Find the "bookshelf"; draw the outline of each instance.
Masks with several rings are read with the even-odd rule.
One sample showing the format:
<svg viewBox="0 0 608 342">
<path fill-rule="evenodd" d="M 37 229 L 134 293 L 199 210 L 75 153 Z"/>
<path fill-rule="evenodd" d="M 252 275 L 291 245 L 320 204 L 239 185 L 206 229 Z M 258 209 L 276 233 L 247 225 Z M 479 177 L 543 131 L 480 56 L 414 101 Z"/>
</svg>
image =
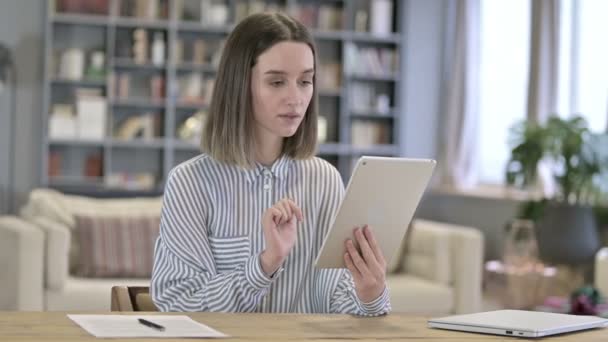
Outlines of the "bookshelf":
<svg viewBox="0 0 608 342">
<path fill-rule="evenodd" d="M 223 43 L 235 24 L 246 15 L 265 10 L 282 10 L 299 19 L 310 28 L 317 43 L 319 108 L 321 133 L 318 155 L 336 166 L 346 181 L 360 155 L 401 156 L 400 141 L 403 89 L 402 49 L 405 45 L 400 18 L 404 18 L 405 2 L 396 0 L 133 0 L 79 1 L 53 0 L 47 4 L 44 69 L 43 154 L 42 185 L 72 193 L 100 196 L 131 196 L 161 194 L 168 173 L 174 166 L 197 155 L 200 125 L 197 119 L 205 115 Z M 378 4 L 389 7 L 390 18 L 382 17 L 385 26 L 378 34 Z"/>
</svg>

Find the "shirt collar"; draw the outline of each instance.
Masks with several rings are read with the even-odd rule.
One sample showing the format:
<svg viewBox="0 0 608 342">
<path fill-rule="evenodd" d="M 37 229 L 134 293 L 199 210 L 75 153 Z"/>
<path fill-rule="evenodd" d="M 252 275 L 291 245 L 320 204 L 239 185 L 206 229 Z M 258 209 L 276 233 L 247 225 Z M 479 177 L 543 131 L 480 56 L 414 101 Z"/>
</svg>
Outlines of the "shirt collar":
<svg viewBox="0 0 608 342">
<path fill-rule="evenodd" d="M 293 161 L 289 156 L 283 154 L 280 158 L 275 161 L 270 167 L 264 166 L 263 164 L 256 162 L 253 168 L 243 170 L 244 171 L 249 182 L 254 182 L 261 177 L 268 173 L 274 177 L 281 179 L 285 178 Z"/>
</svg>

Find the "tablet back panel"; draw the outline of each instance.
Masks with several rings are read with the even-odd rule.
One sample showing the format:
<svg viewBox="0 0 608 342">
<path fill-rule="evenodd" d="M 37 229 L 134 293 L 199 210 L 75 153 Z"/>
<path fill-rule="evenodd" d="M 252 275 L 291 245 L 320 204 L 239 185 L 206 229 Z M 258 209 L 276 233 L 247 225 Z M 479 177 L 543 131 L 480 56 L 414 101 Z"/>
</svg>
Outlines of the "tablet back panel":
<svg viewBox="0 0 608 342">
<path fill-rule="evenodd" d="M 428 159 L 416 159 L 373 157 L 362 157 L 357 164 L 347 187 L 346 194 L 335 218 L 331 229 L 325 238 L 324 245 L 316 261 L 316 267 L 323 268 L 345 268 L 343 257 L 345 252 L 344 241 L 349 238 L 353 238 L 353 229 L 368 224 L 372 229 L 387 262 L 389 263 L 400 245 L 410 222 L 431 177 L 436 162 Z"/>
</svg>

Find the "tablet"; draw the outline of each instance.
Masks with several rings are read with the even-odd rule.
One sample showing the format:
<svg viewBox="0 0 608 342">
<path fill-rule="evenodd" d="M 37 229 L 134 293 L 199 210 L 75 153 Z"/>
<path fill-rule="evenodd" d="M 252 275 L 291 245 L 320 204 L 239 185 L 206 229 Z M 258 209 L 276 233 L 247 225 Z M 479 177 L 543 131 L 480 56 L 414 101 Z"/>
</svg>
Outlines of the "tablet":
<svg viewBox="0 0 608 342">
<path fill-rule="evenodd" d="M 325 238 L 320 252 L 314 265 L 319 268 L 346 268 L 343 257 L 346 251 L 344 243 L 350 237 L 358 248 L 352 232 L 355 227 L 362 227 L 366 224 L 370 226 L 382 251 L 388 266 L 400 245 L 415 211 L 432 175 L 436 162 L 429 159 L 414 159 L 364 156 L 359 159 L 348 184 L 344 198 L 334 219 L 330 230 Z"/>
</svg>

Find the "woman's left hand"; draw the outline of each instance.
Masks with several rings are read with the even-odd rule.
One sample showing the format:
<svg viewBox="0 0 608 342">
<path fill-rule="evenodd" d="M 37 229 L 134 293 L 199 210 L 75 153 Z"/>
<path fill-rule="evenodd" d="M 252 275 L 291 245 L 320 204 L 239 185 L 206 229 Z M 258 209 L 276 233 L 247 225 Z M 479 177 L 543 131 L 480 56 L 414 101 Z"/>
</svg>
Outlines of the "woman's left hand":
<svg viewBox="0 0 608 342">
<path fill-rule="evenodd" d="M 344 256 L 345 263 L 347 267 L 352 274 L 354 280 L 356 293 L 359 299 L 364 303 L 368 303 L 376 299 L 381 295 L 385 288 L 386 262 L 374 236 L 370 228 L 366 225 L 363 229 L 355 228 L 354 235 L 361 252 L 357 250 L 351 239 L 349 239 L 345 242 L 346 248 L 346 252 Z"/>
</svg>

